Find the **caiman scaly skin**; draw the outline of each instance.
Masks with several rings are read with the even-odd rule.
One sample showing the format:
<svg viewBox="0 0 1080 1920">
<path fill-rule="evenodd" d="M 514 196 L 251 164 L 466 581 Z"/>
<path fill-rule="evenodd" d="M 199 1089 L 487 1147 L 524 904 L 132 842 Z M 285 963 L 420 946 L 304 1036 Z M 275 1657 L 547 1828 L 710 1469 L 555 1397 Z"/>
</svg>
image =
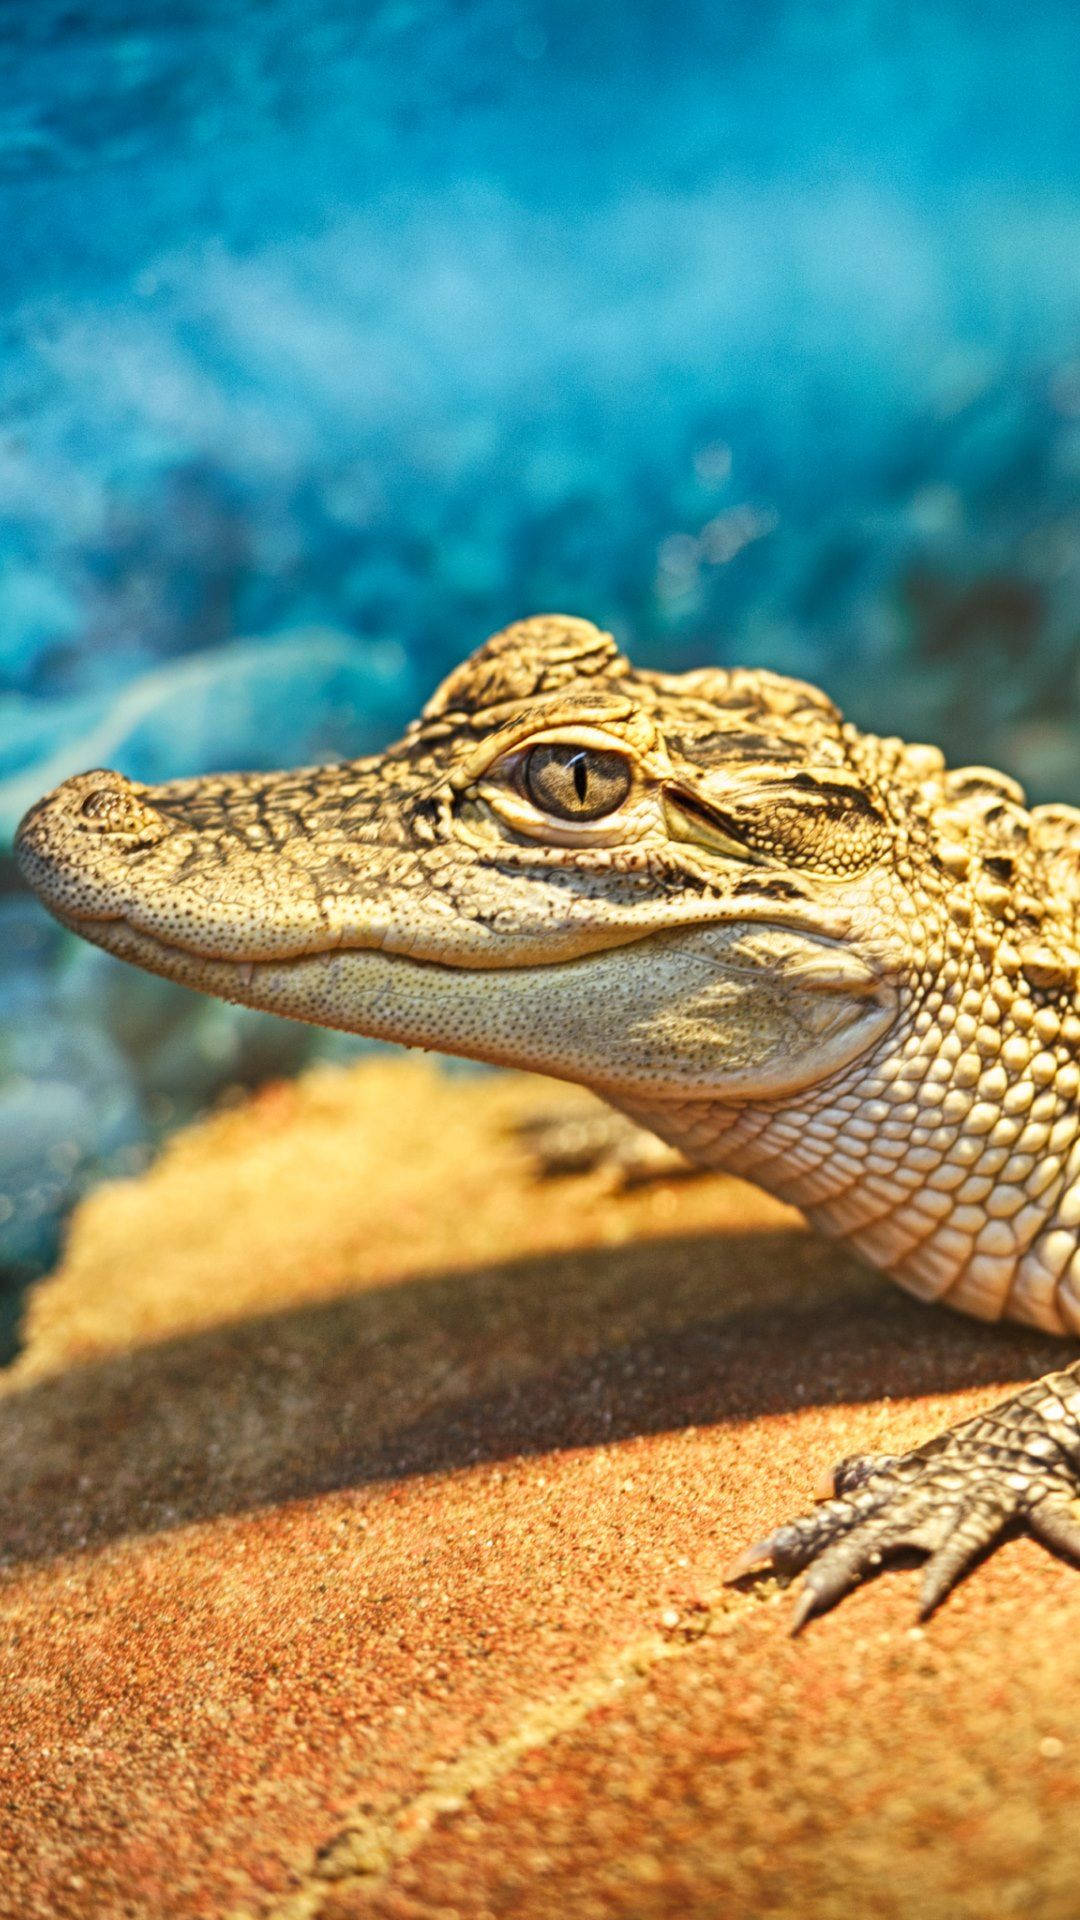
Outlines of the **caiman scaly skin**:
<svg viewBox="0 0 1080 1920">
<path fill-rule="evenodd" d="M 118 955 L 199 989 L 301 1019 L 558 1075 L 587 1085 L 700 1164 L 729 1166 L 803 1208 L 823 1231 L 848 1242 L 913 1293 L 985 1318 L 1009 1317 L 1068 1336 L 1080 1332 L 1080 813 L 1064 806 L 1027 808 L 1015 781 L 985 768 L 948 769 L 938 750 L 859 732 L 812 686 L 762 672 L 708 669 L 676 676 L 633 670 L 610 637 L 582 620 L 548 615 L 499 633 L 450 676 L 400 742 L 380 756 L 328 767 L 140 785 L 100 770 L 67 781 L 26 815 L 16 845 L 22 874 L 60 920 Z M 899 1547 L 927 1551 L 923 1605 L 933 1607 L 966 1565 L 1016 1520 L 1056 1548 L 1080 1557 L 1080 1368 L 1069 1367 L 903 1457 L 842 1463 L 832 1498 L 742 1556 L 733 1578 L 763 1566 L 808 1571 L 798 1618 L 825 1607 Z"/>
</svg>

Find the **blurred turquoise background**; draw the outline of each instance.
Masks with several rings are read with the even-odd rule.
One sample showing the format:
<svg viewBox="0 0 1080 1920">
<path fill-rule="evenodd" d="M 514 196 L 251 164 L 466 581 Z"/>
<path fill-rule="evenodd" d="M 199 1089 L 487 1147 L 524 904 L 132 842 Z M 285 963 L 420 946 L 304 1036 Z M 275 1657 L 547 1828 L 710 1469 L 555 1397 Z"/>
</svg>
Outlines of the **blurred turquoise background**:
<svg viewBox="0 0 1080 1920">
<path fill-rule="evenodd" d="M 107 762 L 141 778 L 362 752 L 389 738 L 443 671 L 507 618 L 555 607 L 609 624 L 647 665 L 743 660 L 819 679 L 860 721 L 1008 766 L 1038 795 L 1080 800 L 1080 28 L 1072 4 L 942 1 L 622 0 L 175 1 L 158 4 L 0 5 L 0 847 L 26 804 L 68 771 Z M 195 999 L 64 938 L 28 898 L 0 850 L 0 1268 L 16 1283 L 48 1261 L 71 1198 L 101 1173 L 137 1168 L 168 1128 L 223 1092 L 354 1045 Z"/>
</svg>

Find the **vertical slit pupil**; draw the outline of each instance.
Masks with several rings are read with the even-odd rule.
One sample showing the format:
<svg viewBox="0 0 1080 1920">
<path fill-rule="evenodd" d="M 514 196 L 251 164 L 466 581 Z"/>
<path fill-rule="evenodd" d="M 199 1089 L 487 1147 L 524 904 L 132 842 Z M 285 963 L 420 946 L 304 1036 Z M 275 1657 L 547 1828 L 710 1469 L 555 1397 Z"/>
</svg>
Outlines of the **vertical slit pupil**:
<svg viewBox="0 0 1080 1920">
<path fill-rule="evenodd" d="M 570 743 L 540 742 L 529 750 L 522 769 L 521 782 L 525 794 L 541 812 L 566 820 L 592 820 L 617 811 L 630 792 L 632 783 L 629 757 L 616 750 L 596 750 Z"/>
</svg>

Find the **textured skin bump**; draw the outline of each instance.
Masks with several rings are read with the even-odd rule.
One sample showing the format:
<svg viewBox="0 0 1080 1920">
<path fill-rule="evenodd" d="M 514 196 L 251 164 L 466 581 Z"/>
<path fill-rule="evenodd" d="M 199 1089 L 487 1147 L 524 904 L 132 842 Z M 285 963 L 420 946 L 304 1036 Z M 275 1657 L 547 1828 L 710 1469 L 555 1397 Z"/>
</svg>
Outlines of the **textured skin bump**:
<svg viewBox="0 0 1080 1920">
<path fill-rule="evenodd" d="M 137 785 L 110 771 L 80 775 L 41 800 L 21 825 L 16 852 L 23 874 L 60 919 L 127 959 L 198 988 L 303 1019 L 544 1071 L 586 1083 L 695 1161 L 728 1165 L 788 1200 L 917 1295 L 990 1320 L 1006 1316 L 1063 1334 L 1080 1332 L 1080 816 L 1065 806 L 1028 808 L 1016 781 L 985 767 L 949 769 L 937 748 L 861 733 L 815 688 L 770 673 L 710 668 L 677 676 L 634 670 L 613 639 L 583 620 L 551 614 L 506 628 L 449 676 L 402 739 L 380 756 L 329 767 Z M 781 1569 L 815 1561 L 808 1606 L 824 1605 L 893 1545 L 920 1544 L 933 1554 L 932 1597 L 1006 1521 L 1018 1518 L 1071 1549 L 1077 1459 L 1074 1375 L 1068 1373 L 907 1458 L 851 1473 L 830 1505 L 761 1549 Z M 585 808 L 545 815 L 522 770 L 538 744 L 580 773 L 602 766 L 618 805 Z"/>
</svg>

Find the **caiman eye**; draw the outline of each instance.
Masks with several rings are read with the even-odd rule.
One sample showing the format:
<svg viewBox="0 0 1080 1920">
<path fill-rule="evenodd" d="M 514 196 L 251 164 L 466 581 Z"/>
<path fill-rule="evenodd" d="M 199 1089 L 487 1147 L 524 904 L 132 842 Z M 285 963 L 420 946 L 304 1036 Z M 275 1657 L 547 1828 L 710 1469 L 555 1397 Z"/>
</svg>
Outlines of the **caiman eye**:
<svg viewBox="0 0 1080 1920">
<path fill-rule="evenodd" d="M 571 744 L 543 743 L 533 747 L 526 756 L 521 777 L 527 796 L 539 810 L 562 819 L 584 821 L 597 819 L 615 811 L 627 798 L 631 785 L 631 772 L 628 760 L 623 754 Z"/>
</svg>

